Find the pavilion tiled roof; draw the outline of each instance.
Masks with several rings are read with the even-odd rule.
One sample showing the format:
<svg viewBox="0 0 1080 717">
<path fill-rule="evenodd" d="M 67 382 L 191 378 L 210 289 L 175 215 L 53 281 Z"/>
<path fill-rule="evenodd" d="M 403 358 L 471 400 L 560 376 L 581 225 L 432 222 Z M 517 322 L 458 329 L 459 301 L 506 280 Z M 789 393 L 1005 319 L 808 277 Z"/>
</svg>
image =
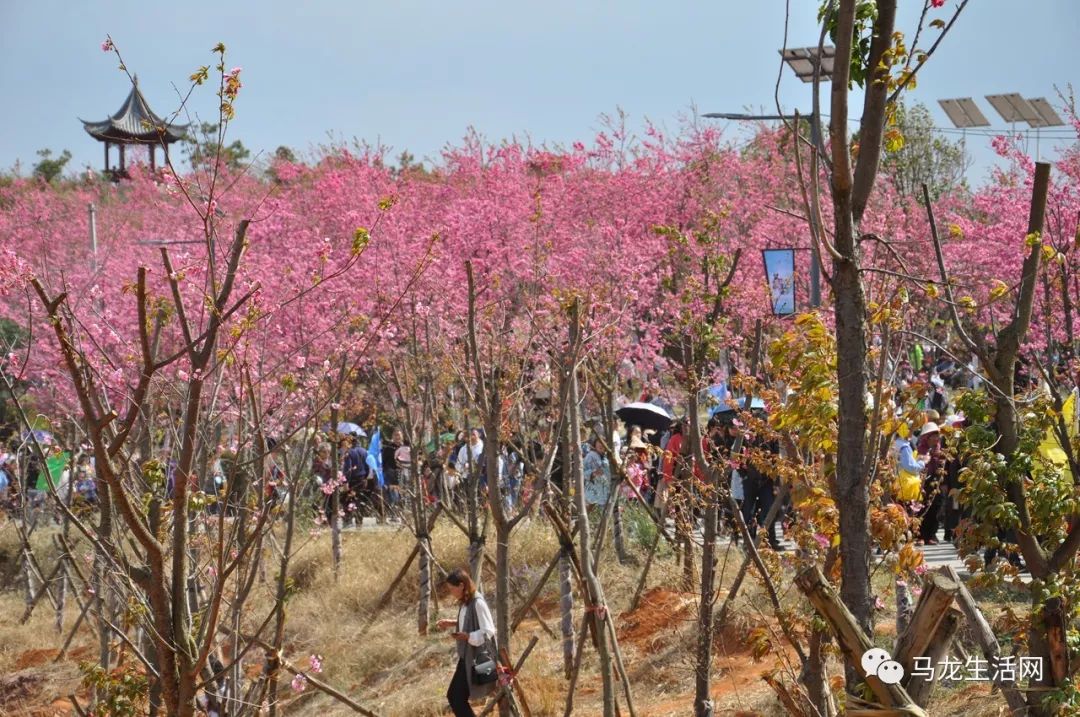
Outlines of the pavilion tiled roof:
<svg viewBox="0 0 1080 717">
<path fill-rule="evenodd" d="M 188 125 L 168 124 L 151 110 L 140 90 L 136 78 L 130 93 L 119 110 L 110 117 L 102 121 L 90 122 L 83 120 L 84 128 L 91 136 L 100 141 L 119 142 L 128 142 L 171 143 L 182 139 L 186 133 Z"/>
</svg>

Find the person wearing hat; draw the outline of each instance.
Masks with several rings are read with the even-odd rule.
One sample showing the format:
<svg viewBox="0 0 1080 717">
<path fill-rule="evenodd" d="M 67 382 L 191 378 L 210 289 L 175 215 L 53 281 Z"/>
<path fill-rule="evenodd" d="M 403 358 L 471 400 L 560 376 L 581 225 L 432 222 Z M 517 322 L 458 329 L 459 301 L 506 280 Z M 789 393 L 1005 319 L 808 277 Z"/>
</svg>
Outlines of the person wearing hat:
<svg viewBox="0 0 1080 717">
<path fill-rule="evenodd" d="M 644 493 L 649 490 L 649 446 L 643 439 L 642 429 L 635 425 L 630 428 L 626 453 L 624 459 L 627 484 L 621 488 L 628 501 L 640 495 L 647 498 Z"/>
<path fill-rule="evenodd" d="M 919 436 L 918 453 L 927 457 L 923 471 L 923 493 L 924 507 L 921 513 L 921 522 L 919 532 L 921 542 L 927 545 L 936 545 L 938 542 L 936 537 L 940 521 L 940 515 L 944 504 L 943 485 L 945 461 L 940 445 L 940 429 L 937 423 L 929 421 L 922 426 Z"/>
</svg>

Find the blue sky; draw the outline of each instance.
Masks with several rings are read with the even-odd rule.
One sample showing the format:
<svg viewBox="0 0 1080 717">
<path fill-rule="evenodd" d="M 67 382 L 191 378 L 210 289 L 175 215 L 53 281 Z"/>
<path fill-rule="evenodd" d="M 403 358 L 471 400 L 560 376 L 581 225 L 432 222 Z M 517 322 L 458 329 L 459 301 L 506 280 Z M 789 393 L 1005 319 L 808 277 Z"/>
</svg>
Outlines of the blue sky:
<svg viewBox="0 0 1080 717">
<path fill-rule="evenodd" d="M 444 144 L 457 142 L 471 125 L 491 141 L 515 135 L 541 145 L 587 141 L 602 127 L 598 117 L 622 107 L 636 128 L 645 117 L 673 131 L 690 111 L 774 111 L 773 94 L 783 40 L 784 0 L 627 0 L 461 1 L 251 2 L 85 2 L 0 0 L 0 95 L 7 110 L 0 142 L 0 168 L 20 161 L 27 172 L 38 148 L 70 149 L 74 167 L 101 166 L 102 148 L 84 133 L 77 118 L 100 120 L 117 109 L 129 89 L 113 58 L 99 49 L 107 33 L 112 35 L 152 106 L 162 114 L 178 103 L 173 84 L 183 87 L 194 68 L 213 61 L 209 49 L 220 40 L 229 47 L 228 66 L 242 65 L 244 86 L 232 135 L 254 150 L 270 151 L 283 144 L 305 153 L 332 139 L 379 142 L 424 158 L 436 158 Z M 982 95 L 1014 91 L 1059 103 L 1054 89 L 1078 82 L 1073 36 L 1080 27 L 1080 1 L 1068 0 L 972 0 L 955 28 L 922 74 L 912 98 L 930 105 L 939 126 L 952 127 L 935 100 L 972 95 L 996 128 L 1006 129 Z M 816 0 L 791 0 L 789 47 L 817 44 Z M 786 72 L 780 86 L 784 110 L 809 109 L 810 88 Z M 986 137 L 969 135 L 967 143 L 975 162 L 970 178 L 978 182 L 995 160 Z M 214 119 L 214 93 L 207 89 L 192 105 L 203 119 Z M 901 0 L 901 28 L 912 30 L 921 1 Z M 1053 157 L 1055 142 L 1043 134 L 1041 155 Z"/>
</svg>

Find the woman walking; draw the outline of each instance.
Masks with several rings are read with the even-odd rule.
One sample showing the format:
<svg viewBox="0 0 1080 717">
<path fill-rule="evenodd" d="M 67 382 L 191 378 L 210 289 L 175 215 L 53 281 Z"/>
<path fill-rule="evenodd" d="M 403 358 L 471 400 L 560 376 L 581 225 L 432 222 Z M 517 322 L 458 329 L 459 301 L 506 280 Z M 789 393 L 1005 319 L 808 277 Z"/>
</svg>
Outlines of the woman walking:
<svg viewBox="0 0 1080 717">
<path fill-rule="evenodd" d="M 458 661 L 446 697 L 455 717 L 474 717 L 475 713 L 470 705 L 470 699 L 475 700 L 483 699 L 493 691 L 497 681 L 496 667 L 495 628 L 490 610 L 484 598 L 477 590 L 468 572 L 459 568 L 449 573 L 445 581 L 451 594 L 459 603 L 458 618 L 438 620 L 438 629 L 454 628 L 451 636 L 456 640 Z"/>
</svg>

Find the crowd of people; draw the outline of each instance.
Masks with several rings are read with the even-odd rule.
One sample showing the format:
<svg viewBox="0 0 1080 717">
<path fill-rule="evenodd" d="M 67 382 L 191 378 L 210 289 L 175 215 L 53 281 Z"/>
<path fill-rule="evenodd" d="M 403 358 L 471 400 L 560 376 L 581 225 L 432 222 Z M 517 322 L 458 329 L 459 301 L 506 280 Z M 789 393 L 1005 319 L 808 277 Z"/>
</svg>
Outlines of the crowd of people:
<svg viewBox="0 0 1080 717">
<path fill-rule="evenodd" d="M 0 512 L 14 513 L 25 508 L 32 512 L 39 512 L 45 507 L 49 492 L 54 488 L 59 499 L 73 509 L 83 510 L 97 506 L 98 496 L 91 457 L 81 452 L 72 457 L 69 452 L 57 451 L 43 462 L 35 451 L 31 451 L 26 440 L 20 441 L 12 440 L 6 451 L 0 454 Z"/>
<path fill-rule="evenodd" d="M 586 432 L 569 446 L 557 445 L 555 457 L 545 461 L 544 451 L 551 450 L 550 435 L 501 441 L 494 461 L 489 461 L 486 435 L 478 428 L 443 433 L 417 451 L 397 426 L 369 426 L 371 441 L 363 430 L 321 432 L 313 461 L 291 476 L 285 476 L 284 446 L 267 441 L 260 486 L 271 503 L 298 498 L 309 504 L 320 522 L 330 523 L 335 505 L 346 525 L 357 526 L 368 520 L 384 522 L 402 518 L 410 500 L 421 500 L 463 508 L 474 485 L 481 502 L 488 500 L 490 483 L 497 480 L 508 513 L 536 504 L 532 499 L 537 490 L 572 498 L 574 487 L 562 463 L 577 450 L 584 478 L 584 503 L 597 518 L 613 500 L 618 507 L 641 503 L 660 515 L 697 527 L 702 508 L 701 488 L 705 481 L 703 466 L 695 460 L 686 417 L 672 418 L 660 428 L 619 422 L 611 434 L 601 428 L 599 418 L 586 422 Z M 904 418 L 892 440 L 893 480 L 886 485 L 891 497 L 918 519 L 917 542 L 928 545 L 955 539 L 963 514 L 958 498 L 963 462 L 956 448 L 960 430 L 968 424 L 952 403 L 957 389 L 978 389 L 981 383 L 974 365 L 962 365 L 945 352 L 916 345 L 890 368 L 886 407 Z M 739 420 L 739 400 L 728 400 L 712 407 L 701 441 L 701 453 L 720 470 L 733 502 L 720 501 L 725 523 L 734 541 L 739 539 L 734 510 L 738 511 L 752 538 L 762 529 L 773 549 L 783 550 L 779 528 L 793 516 L 787 504 L 772 510 L 779 488 L 762 455 L 783 453 L 776 443 L 761 438 Z M 45 498 L 52 486 L 67 505 L 92 508 L 98 502 L 92 457 L 83 449 L 72 455 L 50 445 L 52 456 L 42 461 L 28 434 L 0 455 L 0 505 L 9 512 L 22 506 L 48 509 Z M 204 491 L 224 497 L 209 509 L 234 511 L 257 480 L 250 461 L 242 467 L 229 452 L 222 452 L 210 463 L 208 475 L 200 477 Z M 161 466 L 166 494 L 175 480 L 176 461 L 165 461 Z M 1017 364 L 1017 391 L 1033 385 L 1024 360 Z M 900 413 L 915 398 L 919 414 Z M 755 404 L 750 414 L 765 419 L 764 407 Z"/>
</svg>

